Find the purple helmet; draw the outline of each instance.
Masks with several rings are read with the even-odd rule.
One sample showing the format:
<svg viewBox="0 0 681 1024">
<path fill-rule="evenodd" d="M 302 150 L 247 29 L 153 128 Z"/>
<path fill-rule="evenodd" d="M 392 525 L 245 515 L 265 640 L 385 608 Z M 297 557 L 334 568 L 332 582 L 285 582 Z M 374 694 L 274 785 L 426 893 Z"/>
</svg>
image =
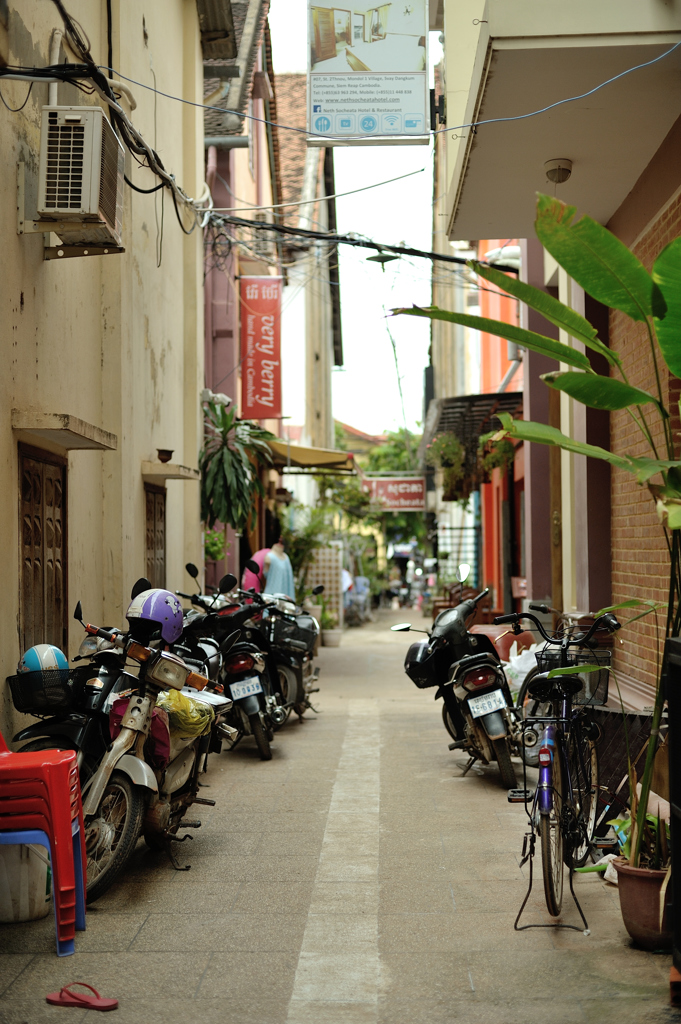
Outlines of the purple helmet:
<svg viewBox="0 0 681 1024">
<path fill-rule="evenodd" d="M 131 602 L 126 613 L 126 617 L 130 623 L 133 636 L 138 632 L 135 628 L 138 624 L 143 627 L 139 632 L 148 636 L 151 626 L 160 627 L 161 637 L 169 644 L 175 642 L 182 633 L 183 625 L 183 612 L 179 601 L 175 595 L 164 589 L 150 589 L 139 593 Z"/>
</svg>

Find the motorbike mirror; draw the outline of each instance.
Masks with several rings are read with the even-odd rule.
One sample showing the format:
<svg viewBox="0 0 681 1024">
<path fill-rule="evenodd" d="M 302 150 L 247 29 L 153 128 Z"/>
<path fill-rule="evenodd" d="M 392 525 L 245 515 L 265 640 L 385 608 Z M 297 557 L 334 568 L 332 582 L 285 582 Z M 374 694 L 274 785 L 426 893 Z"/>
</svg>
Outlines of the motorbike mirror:
<svg viewBox="0 0 681 1024">
<path fill-rule="evenodd" d="M 199 571 L 197 567 L 194 563 L 189 562 L 185 566 L 186 571 L 190 576 L 196 580 L 199 575 Z"/>
<path fill-rule="evenodd" d="M 80 599 L 76 605 L 74 612 L 74 619 L 80 622 L 84 621 L 83 620 L 82 605 Z"/>
<path fill-rule="evenodd" d="M 261 567 L 253 559 L 249 559 L 245 564 L 245 568 L 257 576 L 261 573 Z"/>
<path fill-rule="evenodd" d="M 229 593 L 237 584 L 237 579 L 233 574 L 229 573 L 222 577 L 218 585 L 218 590 L 220 594 Z"/>
<path fill-rule="evenodd" d="M 461 583 L 465 582 L 470 574 L 471 570 L 471 566 L 467 563 L 461 563 L 458 567 L 456 571 L 456 576 L 457 580 Z"/>
<path fill-rule="evenodd" d="M 220 646 L 223 654 L 225 656 L 239 639 L 241 635 L 241 630 L 236 630 L 225 639 Z"/>
<path fill-rule="evenodd" d="M 402 623 L 396 624 L 390 627 L 392 631 L 400 632 L 405 631 L 409 631 L 411 628 L 411 623 L 404 622 L 406 623 Z"/>
<path fill-rule="evenodd" d="M 312 589 L 312 594 L 316 596 L 324 592 L 324 585 L 320 584 Z"/>
<path fill-rule="evenodd" d="M 152 584 L 147 578 L 143 577 L 137 580 L 132 589 L 131 594 L 131 600 L 132 600 L 145 590 L 152 589 Z"/>
</svg>

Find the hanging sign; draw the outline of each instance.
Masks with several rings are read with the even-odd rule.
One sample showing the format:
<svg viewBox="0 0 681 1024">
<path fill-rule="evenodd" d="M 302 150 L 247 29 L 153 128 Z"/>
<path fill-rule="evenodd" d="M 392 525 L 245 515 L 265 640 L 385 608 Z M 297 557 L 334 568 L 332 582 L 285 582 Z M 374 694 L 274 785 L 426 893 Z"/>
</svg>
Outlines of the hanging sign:
<svg viewBox="0 0 681 1024">
<path fill-rule="evenodd" d="M 365 477 L 363 483 L 364 489 L 370 492 L 372 503 L 383 506 L 386 511 L 415 512 L 425 512 L 425 496 L 426 486 L 425 477 L 398 477 L 394 478 L 382 477 L 373 478 Z"/>
<path fill-rule="evenodd" d="M 404 142 L 408 138 L 427 142 L 429 98 L 428 79 L 428 0 L 413 0 L 341 9 L 329 0 L 308 0 L 308 129 L 313 142 L 316 135 L 338 140 L 335 144 L 356 145 L 380 138 L 384 144 Z"/>
<path fill-rule="evenodd" d="M 240 280 L 241 352 L 241 416 L 245 418 L 261 419 L 281 417 L 281 369 L 280 336 L 282 278 L 270 276 L 243 276 Z"/>
</svg>

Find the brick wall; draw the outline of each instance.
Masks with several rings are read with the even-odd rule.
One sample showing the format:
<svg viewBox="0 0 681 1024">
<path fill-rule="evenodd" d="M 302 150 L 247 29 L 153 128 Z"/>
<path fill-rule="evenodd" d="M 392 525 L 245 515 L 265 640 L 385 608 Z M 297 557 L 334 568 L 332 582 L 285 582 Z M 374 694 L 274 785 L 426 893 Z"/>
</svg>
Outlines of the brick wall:
<svg viewBox="0 0 681 1024">
<path fill-rule="evenodd" d="M 668 553 L 653 501 L 647 489 L 638 485 L 629 473 L 612 468 L 612 601 L 616 603 L 632 598 L 654 599 L 666 605 L 669 573 Z M 621 356 L 631 384 L 656 394 L 657 390 L 653 361 L 645 325 L 635 323 L 619 312 L 610 311 L 610 346 Z M 624 629 L 623 644 L 615 643 L 615 668 L 639 682 L 651 685 L 655 684 L 658 643 L 653 615 Z M 649 271 L 660 250 L 681 234 L 681 196 L 659 216 L 633 249 Z M 613 451 L 636 455 L 648 455 L 648 446 L 628 414 L 623 411 L 611 415 L 611 443 Z M 673 424 L 675 435 L 678 439 L 679 423 L 677 406 L 680 382 L 669 375 L 663 361 L 659 358 L 663 396 L 669 407 L 674 409 Z M 659 420 L 648 405 L 646 413 L 660 457 L 665 457 Z M 658 613 L 660 636 L 664 636 L 665 612 L 662 608 Z"/>
</svg>

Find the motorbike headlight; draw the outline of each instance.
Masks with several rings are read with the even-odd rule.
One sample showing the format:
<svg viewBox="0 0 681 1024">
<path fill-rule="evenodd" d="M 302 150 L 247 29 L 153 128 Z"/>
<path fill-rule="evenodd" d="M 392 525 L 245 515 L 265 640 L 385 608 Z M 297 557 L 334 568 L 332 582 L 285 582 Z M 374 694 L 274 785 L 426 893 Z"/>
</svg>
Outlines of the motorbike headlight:
<svg viewBox="0 0 681 1024">
<path fill-rule="evenodd" d="M 166 652 L 160 652 L 160 656 L 147 670 L 146 677 L 158 683 L 163 687 L 169 687 L 177 689 L 182 689 L 190 672 L 188 666 L 179 658 Z"/>
<path fill-rule="evenodd" d="M 79 649 L 78 656 L 82 658 L 90 658 L 99 651 L 109 649 L 114 646 L 111 642 L 95 636 L 86 636 L 81 643 Z"/>
</svg>

